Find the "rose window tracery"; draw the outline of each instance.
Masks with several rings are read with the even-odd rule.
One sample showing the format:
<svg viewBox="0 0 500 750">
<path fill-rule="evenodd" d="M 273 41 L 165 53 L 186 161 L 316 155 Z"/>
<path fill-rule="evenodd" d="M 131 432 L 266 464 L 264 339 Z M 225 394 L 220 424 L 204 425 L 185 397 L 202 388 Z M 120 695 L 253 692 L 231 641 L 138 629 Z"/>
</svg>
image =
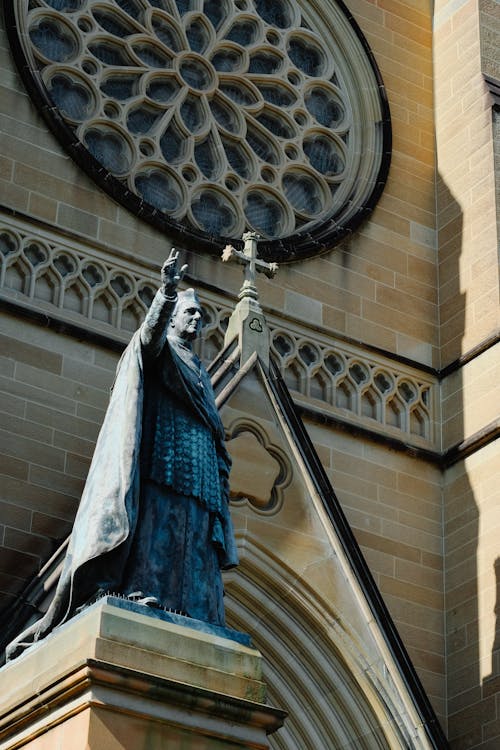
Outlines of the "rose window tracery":
<svg viewBox="0 0 500 750">
<path fill-rule="evenodd" d="M 287 259 L 316 252 L 356 224 L 375 202 L 388 169 L 387 142 L 390 132 L 388 114 L 375 67 L 367 62 L 360 34 L 337 7 L 336 14 L 343 20 L 339 31 L 325 27 L 319 7 L 303 8 L 294 0 L 28 0 L 12 2 L 18 30 L 17 49 L 29 63 L 23 73 L 48 101 L 42 112 L 56 130 L 65 131 L 66 145 L 75 157 L 113 196 L 155 223 L 219 242 L 219 238 L 239 238 L 245 230 L 255 230 L 267 240 L 268 253 Z M 354 59 L 345 59 L 345 48 Z M 342 45 L 336 35 L 343 33 Z"/>
</svg>

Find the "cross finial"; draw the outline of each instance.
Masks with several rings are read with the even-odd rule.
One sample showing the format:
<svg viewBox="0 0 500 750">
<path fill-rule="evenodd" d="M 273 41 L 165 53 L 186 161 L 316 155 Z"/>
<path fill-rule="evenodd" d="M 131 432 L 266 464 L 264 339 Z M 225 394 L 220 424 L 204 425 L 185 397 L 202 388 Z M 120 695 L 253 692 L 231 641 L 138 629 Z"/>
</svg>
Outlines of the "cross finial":
<svg viewBox="0 0 500 750">
<path fill-rule="evenodd" d="M 238 339 L 241 367 L 256 354 L 264 367 L 269 367 L 269 355 L 270 337 L 264 314 L 259 303 L 256 282 L 257 272 L 261 272 L 272 278 L 278 269 L 277 263 L 268 263 L 257 257 L 257 244 L 260 237 L 256 232 L 248 232 L 243 235 L 244 247 L 242 251 L 235 249 L 231 244 L 225 247 L 222 254 L 222 261 L 234 260 L 244 266 L 244 281 L 239 293 L 239 300 L 229 320 L 225 338 L 225 347 L 229 347 L 234 340 Z"/>
<path fill-rule="evenodd" d="M 247 298 L 258 300 L 258 293 L 256 285 L 256 276 L 257 272 L 261 272 L 270 278 L 274 277 L 278 269 L 277 263 L 268 263 L 257 257 L 257 244 L 260 237 L 256 232 L 245 232 L 242 237 L 244 243 L 244 247 L 243 251 L 237 250 L 232 245 L 228 245 L 224 248 L 221 259 L 225 262 L 232 260 L 244 265 L 244 281 L 238 296 L 240 300 Z"/>
</svg>

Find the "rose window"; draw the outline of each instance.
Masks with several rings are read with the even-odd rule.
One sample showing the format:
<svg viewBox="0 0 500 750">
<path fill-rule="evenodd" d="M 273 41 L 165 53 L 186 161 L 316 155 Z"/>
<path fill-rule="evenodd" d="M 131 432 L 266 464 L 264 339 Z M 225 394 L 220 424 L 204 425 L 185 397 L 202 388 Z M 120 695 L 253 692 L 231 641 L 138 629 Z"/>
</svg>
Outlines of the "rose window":
<svg viewBox="0 0 500 750">
<path fill-rule="evenodd" d="M 221 240 L 239 238 L 244 231 L 254 230 L 267 240 L 267 254 L 287 260 L 320 251 L 351 230 L 372 209 L 388 170 L 389 117 L 376 68 L 366 54 L 366 41 L 338 7 L 333 19 L 293 0 L 31 0 L 12 2 L 17 31 L 13 45 L 26 81 L 42 103 L 42 112 L 72 155 L 112 196 L 157 225 L 220 246 Z"/>
</svg>

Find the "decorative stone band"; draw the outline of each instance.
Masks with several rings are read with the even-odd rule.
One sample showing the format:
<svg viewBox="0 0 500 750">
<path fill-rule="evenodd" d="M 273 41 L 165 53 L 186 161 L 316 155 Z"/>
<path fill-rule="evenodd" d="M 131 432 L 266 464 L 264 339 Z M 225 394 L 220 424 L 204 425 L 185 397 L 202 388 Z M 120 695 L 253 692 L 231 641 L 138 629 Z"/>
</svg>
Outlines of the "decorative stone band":
<svg viewBox="0 0 500 750">
<path fill-rule="evenodd" d="M 390 360 L 386 357 L 369 354 L 361 348 L 314 334 L 287 326 L 286 331 L 277 327 L 272 330 L 271 347 L 286 383 L 292 392 L 301 394 L 300 402 L 317 403 L 348 422 L 362 424 L 372 430 L 382 428 L 384 433 L 407 440 L 417 445 L 428 448 L 435 443 L 435 428 L 434 411 L 438 395 L 436 378 Z"/>
<path fill-rule="evenodd" d="M 82 250 L 63 240 L 45 239 L 37 230 L 17 225 L 9 226 L 0 222 L 0 288 L 4 294 L 35 303 L 38 309 L 49 313 L 57 310 L 70 320 L 75 321 L 85 319 L 93 326 L 98 328 L 102 324 L 127 334 L 133 332 L 140 324 L 156 292 L 157 285 L 152 276 L 148 282 L 146 268 L 141 276 L 136 271 L 108 261 L 86 247 Z"/>
<path fill-rule="evenodd" d="M 436 449 L 435 418 L 439 398 L 437 377 L 390 358 L 335 339 L 297 323 L 269 314 L 267 320 L 271 334 L 271 350 L 287 384 L 299 403 L 313 406 L 350 424 L 360 425 L 419 447 Z M 87 246 L 72 244 L 66 238 L 43 237 L 41 231 L 22 221 L 9 219 L 0 223 L 0 295 L 25 307 L 125 343 L 140 324 L 156 290 L 156 280 L 148 268 L 137 263 L 126 263 Z M 224 296 L 201 290 L 200 296 L 204 307 L 204 326 L 198 354 L 206 362 L 210 362 L 222 348 L 231 308 Z"/>
</svg>

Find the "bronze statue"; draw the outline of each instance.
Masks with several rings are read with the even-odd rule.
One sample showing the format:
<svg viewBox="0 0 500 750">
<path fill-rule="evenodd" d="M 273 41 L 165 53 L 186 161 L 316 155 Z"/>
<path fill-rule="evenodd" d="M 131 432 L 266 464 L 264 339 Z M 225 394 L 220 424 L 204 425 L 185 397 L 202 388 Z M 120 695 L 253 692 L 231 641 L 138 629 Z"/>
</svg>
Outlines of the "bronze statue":
<svg viewBox="0 0 500 750">
<path fill-rule="evenodd" d="M 238 564 L 228 504 L 230 459 L 224 445 L 224 433 L 207 371 L 190 347 L 201 327 L 202 310 L 194 290 L 176 291 L 187 267 L 178 268 L 178 254 L 173 249 L 161 272 L 162 283 L 139 330 L 134 335 L 119 363 L 110 402 L 98 439 L 54 599 L 44 617 L 21 634 L 9 647 L 11 657 L 72 616 L 77 609 L 103 592 L 117 593 L 146 605 L 162 607 L 215 625 L 224 625 L 223 589 L 220 571 Z"/>
</svg>

